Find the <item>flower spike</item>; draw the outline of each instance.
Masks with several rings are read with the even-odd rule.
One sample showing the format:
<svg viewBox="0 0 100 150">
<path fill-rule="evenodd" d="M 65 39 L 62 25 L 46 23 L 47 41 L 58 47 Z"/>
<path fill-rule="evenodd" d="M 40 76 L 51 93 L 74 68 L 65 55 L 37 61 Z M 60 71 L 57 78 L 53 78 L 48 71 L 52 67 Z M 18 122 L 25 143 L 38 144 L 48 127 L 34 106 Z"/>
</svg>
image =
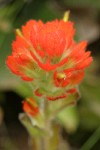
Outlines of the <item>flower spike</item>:
<svg viewBox="0 0 100 150">
<path fill-rule="evenodd" d="M 12 44 L 12 55 L 8 57 L 6 63 L 13 73 L 21 77 L 21 79 L 26 80 L 24 81 L 34 82 L 37 87 L 33 91 L 36 96 L 41 97 L 39 96 L 44 96 L 49 100 L 54 100 L 62 98 L 66 97 L 66 91 L 73 89 L 81 82 L 84 77 L 84 70 L 91 64 L 92 60 L 91 54 L 90 51 L 86 51 L 87 43 L 86 41 L 79 42 L 77 43 L 74 39 L 75 30 L 74 27 L 74 23 L 68 20 L 69 16 L 69 11 L 66 11 L 64 15 L 63 19 L 59 20 L 58 19 L 44 23 L 40 20 L 39 21 L 33 20 L 29 20 L 24 26 L 23 25 L 21 30 L 17 29 L 16 32 L 16 39 Z M 29 102 L 25 102 L 27 103 L 25 105 L 29 106 Z"/>
</svg>

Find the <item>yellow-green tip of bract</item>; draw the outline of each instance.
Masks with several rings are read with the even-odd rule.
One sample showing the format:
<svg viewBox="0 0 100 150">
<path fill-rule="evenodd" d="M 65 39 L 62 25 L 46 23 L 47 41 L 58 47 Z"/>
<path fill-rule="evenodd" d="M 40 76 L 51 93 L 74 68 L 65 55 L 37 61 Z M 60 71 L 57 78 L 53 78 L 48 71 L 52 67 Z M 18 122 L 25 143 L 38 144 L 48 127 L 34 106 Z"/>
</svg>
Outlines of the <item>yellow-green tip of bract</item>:
<svg viewBox="0 0 100 150">
<path fill-rule="evenodd" d="M 63 19 L 64 22 L 66 22 L 70 19 L 69 18 L 70 11 L 66 11 L 64 14 Z"/>
</svg>

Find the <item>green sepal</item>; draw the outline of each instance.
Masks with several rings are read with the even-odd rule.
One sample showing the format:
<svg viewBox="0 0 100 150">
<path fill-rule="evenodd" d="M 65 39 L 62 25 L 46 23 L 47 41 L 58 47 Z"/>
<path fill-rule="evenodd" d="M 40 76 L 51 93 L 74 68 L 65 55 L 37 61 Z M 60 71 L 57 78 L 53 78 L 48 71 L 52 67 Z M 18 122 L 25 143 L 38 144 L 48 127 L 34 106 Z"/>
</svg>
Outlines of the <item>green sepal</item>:
<svg viewBox="0 0 100 150">
<path fill-rule="evenodd" d="M 35 118 L 31 120 L 32 119 L 25 114 L 26 113 L 23 113 L 19 114 L 19 119 L 23 125 L 24 125 L 31 137 L 37 136 L 41 136 L 45 133 L 43 129 L 38 126 L 35 122 L 36 122 Z"/>
</svg>

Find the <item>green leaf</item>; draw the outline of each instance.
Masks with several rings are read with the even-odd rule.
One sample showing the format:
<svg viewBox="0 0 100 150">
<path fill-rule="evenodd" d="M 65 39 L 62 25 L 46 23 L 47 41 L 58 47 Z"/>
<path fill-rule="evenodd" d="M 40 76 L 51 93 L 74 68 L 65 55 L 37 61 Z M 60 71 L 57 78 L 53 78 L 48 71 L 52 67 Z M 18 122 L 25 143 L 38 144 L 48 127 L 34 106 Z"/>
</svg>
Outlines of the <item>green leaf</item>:
<svg viewBox="0 0 100 150">
<path fill-rule="evenodd" d="M 58 120 L 66 130 L 67 132 L 72 133 L 70 132 L 75 132 L 77 128 L 79 123 L 79 119 L 77 109 L 78 108 L 74 107 L 69 106 L 69 107 L 60 112 L 57 116 Z"/>
</svg>

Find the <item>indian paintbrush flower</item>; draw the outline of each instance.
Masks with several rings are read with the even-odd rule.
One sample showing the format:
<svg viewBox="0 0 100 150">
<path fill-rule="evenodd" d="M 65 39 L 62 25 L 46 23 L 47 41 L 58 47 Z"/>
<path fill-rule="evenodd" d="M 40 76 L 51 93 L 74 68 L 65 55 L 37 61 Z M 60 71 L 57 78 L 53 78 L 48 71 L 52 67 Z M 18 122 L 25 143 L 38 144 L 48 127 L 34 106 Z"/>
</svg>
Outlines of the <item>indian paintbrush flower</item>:
<svg viewBox="0 0 100 150">
<path fill-rule="evenodd" d="M 30 20 L 23 26 L 22 26 L 21 30 L 17 29 L 16 32 L 16 40 L 12 42 L 12 55 L 7 57 L 7 64 L 13 73 L 19 76 L 24 80 L 38 83 L 37 87 L 34 91 L 37 96 L 46 95 L 47 99 L 50 100 L 54 100 L 63 98 L 67 97 L 67 95 L 71 90 L 76 89 L 76 85 L 80 83 L 84 76 L 84 69 L 89 66 L 92 61 L 92 57 L 90 55 L 90 51 L 86 51 L 87 42 L 83 41 L 78 43 L 74 40 L 75 29 L 74 28 L 74 23 L 70 21 L 66 20 L 66 15 L 63 20 L 59 20 L 57 19 L 53 21 L 44 23 L 40 20 L 38 21 L 34 20 Z"/>
<path fill-rule="evenodd" d="M 18 75 L 21 79 L 29 82 L 32 89 L 33 94 L 32 98 L 27 98 L 22 102 L 23 106 L 24 114 L 20 115 L 20 119 L 22 123 L 26 128 L 32 138 L 33 148 L 41 150 L 41 146 L 45 150 L 54 148 L 55 150 L 62 146 L 62 143 L 60 146 L 60 140 L 63 141 L 60 134 L 60 128 L 59 124 L 57 120 L 61 121 L 61 125 L 66 126 L 65 115 L 66 117 L 66 108 L 72 105 L 75 105 L 77 101 L 80 96 L 77 86 L 82 80 L 84 76 L 84 72 L 85 68 L 89 66 L 92 61 L 92 59 L 90 51 L 86 51 L 87 44 L 86 40 L 78 43 L 74 39 L 75 30 L 74 27 L 74 22 L 68 21 L 69 13 L 70 12 L 66 12 L 62 20 L 58 20 L 58 19 L 44 23 L 40 20 L 38 21 L 34 20 L 30 20 L 23 26 L 22 26 L 21 30 L 17 29 L 16 32 L 16 39 L 12 43 L 12 55 L 8 57 L 6 61 L 7 65 L 14 74 Z M 57 102 L 48 102 L 53 101 L 63 99 Z"/>
</svg>

